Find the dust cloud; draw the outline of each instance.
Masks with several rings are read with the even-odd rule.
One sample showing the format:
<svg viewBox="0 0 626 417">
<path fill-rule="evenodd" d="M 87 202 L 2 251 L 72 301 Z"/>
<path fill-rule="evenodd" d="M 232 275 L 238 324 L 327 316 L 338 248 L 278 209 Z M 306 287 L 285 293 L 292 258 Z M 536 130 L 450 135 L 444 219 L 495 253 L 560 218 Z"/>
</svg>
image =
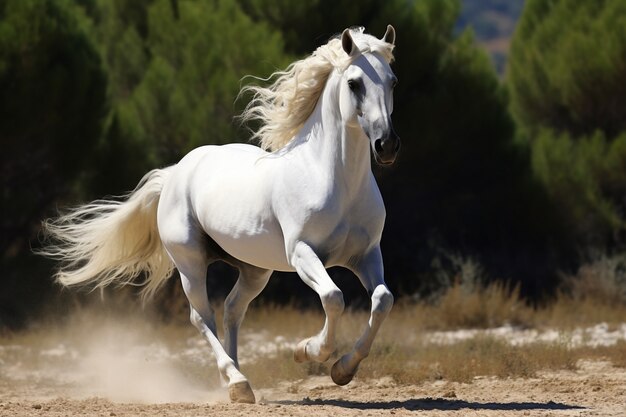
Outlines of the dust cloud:
<svg viewBox="0 0 626 417">
<path fill-rule="evenodd" d="M 185 375 L 176 356 L 171 354 L 167 347 L 148 335 L 135 332 L 123 325 L 108 323 L 105 328 L 87 336 L 88 340 L 84 354 L 77 363 L 76 372 L 86 384 L 82 389 L 85 393 L 119 402 L 163 403 L 173 402 L 199 402 L 218 399 L 219 393 L 208 392 L 200 387 Z"/>
<path fill-rule="evenodd" d="M 175 330 L 159 327 L 141 319 L 113 317 L 105 318 L 87 313 L 70 318 L 63 326 L 41 326 L 33 331 L 0 342 L 0 362 L 4 365 L 0 371 L 0 388 L 15 397 L 27 396 L 44 399 L 55 397 L 78 399 L 98 397 L 115 402 L 149 404 L 179 402 L 207 403 L 228 401 L 227 392 L 220 387 L 217 370 L 213 363 L 213 355 L 201 337 L 179 329 Z M 33 383 L 39 388 L 30 392 L 19 392 L 32 389 Z"/>
</svg>

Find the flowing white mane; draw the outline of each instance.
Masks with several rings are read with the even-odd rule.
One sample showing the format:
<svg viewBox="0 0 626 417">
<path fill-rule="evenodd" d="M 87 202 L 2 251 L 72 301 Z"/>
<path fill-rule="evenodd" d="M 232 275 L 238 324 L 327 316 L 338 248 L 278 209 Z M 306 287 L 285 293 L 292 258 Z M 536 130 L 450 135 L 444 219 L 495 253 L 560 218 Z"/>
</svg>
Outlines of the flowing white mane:
<svg viewBox="0 0 626 417">
<path fill-rule="evenodd" d="M 290 65 L 284 70 L 273 73 L 269 78 L 275 80 L 269 87 L 249 86 L 244 87 L 241 92 L 251 92 L 255 95 L 240 116 L 243 122 L 254 120 L 260 121 L 261 126 L 253 135 L 263 149 L 270 151 L 278 150 L 290 142 L 312 113 L 330 75 L 333 70 L 344 71 L 354 59 L 343 50 L 340 37 L 334 37 L 327 43 L 319 47 L 309 56 Z M 368 53 L 378 53 L 390 63 L 393 59 L 393 45 L 363 32 L 363 27 L 349 29 L 352 37 L 361 54 Z"/>
</svg>

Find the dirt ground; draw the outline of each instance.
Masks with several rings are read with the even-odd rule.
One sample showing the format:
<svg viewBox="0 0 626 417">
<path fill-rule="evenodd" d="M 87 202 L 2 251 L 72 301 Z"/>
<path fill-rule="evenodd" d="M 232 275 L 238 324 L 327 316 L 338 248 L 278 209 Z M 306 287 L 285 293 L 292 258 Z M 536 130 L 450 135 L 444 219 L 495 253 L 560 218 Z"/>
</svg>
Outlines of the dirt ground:
<svg viewBox="0 0 626 417">
<path fill-rule="evenodd" d="M 393 415 L 404 416 L 626 416 L 626 369 L 613 366 L 609 361 L 580 360 L 574 370 L 539 372 L 535 378 L 515 378 L 475 377 L 470 384 L 439 380 L 416 383 L 396 384 L 390 377 L 368 378 L 358 376 L 344 388 L 334 385 L 328 375 L 272 372 L 274 366 L 292 366 L 298 371 L 303 365 L 293 364 L 291 354 L 301 335 L 287 337 L 256 329 L 244 332 L 240 342 L 240 359 L 244 371 L 265 363 L 274 364 L 250 377 L 258 404 L 250 405 L 229 403 L 227 392 L 221 388 L 213 356 L 206 342 L 189 326 L 168 329 L 139 322 L 127 322 L 122 325 L 108 321 L 101 322 L 89 316 L 55 330 L 45 326 L 0 340 L 0 416 L 213 416 L 332 416 L 336 417 Z M 614 343 L 613 338 L 626 338 L 626 325 L 613 329 L 598 325 L 580 336 L 583 341 Z M 500 334 L 511 342 L 545 338 L 550 334 L 506 329 L 496 329 L 494 334 Z M 428 337 L 434 343 L 447 343 L 473 335 L 465 331 L 447 333 L 435 332 Z M 375 368 L 376 357 L 368 359 Z M 284 379 L 275 375 L 294 375 Z"/>
<path fill-rule="evenodd" d="M 333 416 L 337 417 L 390 415 L 399 416 L 607 416 L 626 416 L 626 370 L 613 367 L 609 362 L 595 361 L 582 361 L 576 371 L 562 371 L 542 374 L 532 379 L 499 379 L 491 377 L 479 377 L 469 384 L 454 383 L 443 381 L 430 382 L 418 385 L 398 385 L 389 379 L 367 380 L 357 379 L 345 387 L 334 386 L 328 376 L 315 376 L 296 381 L 283 382 L 270 389 L 256 389 L 257 405 L 230 404 L 225 391 L 218 388 L 194 393 L 194 401 L 155 403 L 143 400 L 130 402 L 108 399 L 112 395 L 85 397 L 80 388 L 67 381 L 38 378 L 30 379 L 24 375 L 15 379 L 7 378 L 6 373 L 0 382 L 0 416 L 230 416 Z"/>
</svg>

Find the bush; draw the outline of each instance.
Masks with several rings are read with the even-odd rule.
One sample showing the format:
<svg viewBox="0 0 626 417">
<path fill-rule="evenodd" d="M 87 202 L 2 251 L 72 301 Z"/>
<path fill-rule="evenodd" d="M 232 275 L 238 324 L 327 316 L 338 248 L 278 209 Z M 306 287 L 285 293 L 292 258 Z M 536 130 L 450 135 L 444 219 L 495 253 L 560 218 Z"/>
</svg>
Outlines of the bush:
<svg viewBox="0 0 626 417">
<path fill-rule="evenodd" d="M 576 275 L 567 277 L 564 283 L 562 291 L 564 296 L 571 298 L 575 302 L 582 303 L 587 301 L 599 305 L 604 305 L 610 307 L 626 307 L 626 256 L 617 256 L 611 257 L 603 256 L 592 262 L 582 265 L 579 269 Z"/>
</svg>

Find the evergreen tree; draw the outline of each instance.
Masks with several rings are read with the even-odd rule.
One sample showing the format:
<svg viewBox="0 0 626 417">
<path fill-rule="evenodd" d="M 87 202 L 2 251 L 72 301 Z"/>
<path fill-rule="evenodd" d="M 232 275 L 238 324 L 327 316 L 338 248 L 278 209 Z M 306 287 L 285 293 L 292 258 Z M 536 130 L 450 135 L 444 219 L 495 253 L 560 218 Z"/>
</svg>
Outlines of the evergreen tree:
<svg viewBox="0 0 626 417">
<path fill-rule="evenodd" d="M 1 160 L 2 210 L 0 232 L 0 255 L 10 257 L 28 247 L 28 240 L 33 234 L 33 224 L 39 221 L 52 202 L 71 191 L 77 184 L 77 176 L 93 161 L 95 145 L 101 132 L 102 121 L 107 110 L 106 97 L 106 79 L 97 50 L 88 34 L 89 22 L 70 1 L 9 0 L 0 3 L 0 113 L 0 140 L 3 150 Z"/>
<path fill-rule="evenodd" d="M 508 76 L 512 99 L 511 108 L 522 129 L 522 135 L 532 146 L 533 169 L 537 178 L 541 180 L 559 211 L 559 217 L 564 222 L 572 240 L 581 248 L 609 249 L 624 243 L 626 199 L 626 149 L 624 145 L 626 97 L 626 2 L 602 0 L 592 2 L 528 0 L 512 44 L 511 59 Z"/>
<path fill-rule="evenodd" d="M 552 1 L 528 0 L 513 40 L 508 75 L 512 98 L 512 110 L 524 128 L 535 131 L 542 127 L 568 132 L 575 136 L 592 134 L 598 129 L 610 139 L 626 130 L 626 119 L 623 112 L 626 107 L 626 2 L 610 0 L 587 1 L 559 0 Z"/>
<path fill-rule="evenodd" d="M 149 169 L 174 163 L 193 148 L 207 144 L 218 144 L 247 140 L 247 133 L 232 120 L 245 103 L 235 101 L 244 75 L 265 74 L 285 64 L 280 35 L 263 24 L 255 23 L 241 11 L 237 4 L 229 1 L 147 0 L 136 2 L 99 0 L 92 13 L 110 79 L 110 97 L 113 107 L 100 153 L 102 161 L 100 173 L 94 182 L 101 184 L 94 189 L 103 192 L 128 189 Z"/>
</svg>

